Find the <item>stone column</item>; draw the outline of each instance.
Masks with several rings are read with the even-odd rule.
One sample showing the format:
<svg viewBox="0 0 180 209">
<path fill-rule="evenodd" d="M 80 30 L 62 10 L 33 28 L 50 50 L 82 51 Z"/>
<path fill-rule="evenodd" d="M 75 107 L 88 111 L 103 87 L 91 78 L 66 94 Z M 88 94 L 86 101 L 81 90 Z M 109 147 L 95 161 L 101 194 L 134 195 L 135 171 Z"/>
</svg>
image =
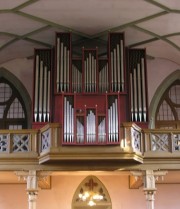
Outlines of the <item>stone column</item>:
<svg viewBox="0 0 180 209">
<path fill-rule="evenodd" d="M 167 174 L 167 171 L 156 171 L 150 170 L 147 170 L 143 171 L 131 172 L 136 178 L 142 177 L 143 183 L 144 183 L 144 187 L 143 190 L 146 197 L 147 207 L 147 209 L 154 209 L 154 203 L 155 199 L 154 196 L 156 192 L 157 188 L 156 189 L 155 183 L 158 178 L 158 177 L 162 177 Z"/>
<path fill-rule="evenodd" d="M 38 181 L 43 178 L 47 177 L 50 173 L 48 172 L 32 170 L 28 170 L 30 171 L 17 171 L 16 174 L 19 178 L 19 180 L 23 179 L 24 180 L 27 182 L 27 188 L 28 202 L 28 209 L 36 209 L 36 204 L 38 193 L 39 188 L 38 187 Z"/>
</svg>

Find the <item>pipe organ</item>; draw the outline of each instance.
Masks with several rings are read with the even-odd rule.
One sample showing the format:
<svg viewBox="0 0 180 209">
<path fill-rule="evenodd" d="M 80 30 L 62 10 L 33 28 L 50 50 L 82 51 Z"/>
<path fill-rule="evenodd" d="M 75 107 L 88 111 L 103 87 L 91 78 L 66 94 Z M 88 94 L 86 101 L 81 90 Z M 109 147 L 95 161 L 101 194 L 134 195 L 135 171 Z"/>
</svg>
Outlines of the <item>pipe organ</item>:
<svg viewBox="0 0 180 209">
<path fill-rule="evenodd" d="M 130 90 L 129 95 L 130 93 L 130 107 L 131 117 L 131 121 L 138 122 L 146 122 L 148 117 L 147 116 L 147 109 L 148 111 L 147 104 L 147 91 L 146 72 L 146 65 L 145 50 L 143 49 L 130 49 L 129 52 L 129 64 Z"/>
<path fill-rule="evenodd" d="M 124 33 L 110 33 L 108 39 L 107 57 L 99 57 L 97 48 L 93 48 L 89 49 L 82 47 L 82 57 L 73 57 L 71 42 L 71 33 L 56 33 L 55 52 L 52 56 L 51 50 L 35 50 L 34 71 L 34 112 L 33 125 L 35 128 L 48 122 L 56 122 L 62 125 L 61 143 L 64 145 L 95 145 L 120 144 L 120 127 L 122 122 L 133 121 L 144 124 L 148 120 L 147 105 L 146 60 L 145 51 L 140 49 L 136 50 L 128 49 L 128 54 L 125 53 L 124 38 Z M 51 89 L 51 82 L 53 85 L 53 89 Z M 53 60 L 55 64 L 53 68 Z"/>
</svg>

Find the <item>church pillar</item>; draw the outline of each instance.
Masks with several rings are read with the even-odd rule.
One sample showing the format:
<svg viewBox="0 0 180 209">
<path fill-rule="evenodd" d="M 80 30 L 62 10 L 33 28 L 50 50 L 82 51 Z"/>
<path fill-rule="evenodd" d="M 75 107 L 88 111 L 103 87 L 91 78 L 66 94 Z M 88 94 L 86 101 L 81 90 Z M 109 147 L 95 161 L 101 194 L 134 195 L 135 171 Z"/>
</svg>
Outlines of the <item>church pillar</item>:
<svg viewBox="0 0 180 209">
<path fill-rule="evenodd" d="M 26 189 L 28 197 L 28 209 L 35 209 L 37 208 L 36 205 L 38 193 L 39 188 L 38 187 L 38 181 L 40 181 L 43 177 L 43 179 L 47 177 L 49 174 L 49 172 L 38 171 L 34 170 L 30 170 L 28 171 L 17 171 L 16 174 L 19 178 L 19 180 L 23 179 L 24 180 L 27 182 L 27 189 Z"/>
<path fill-rule="evenodd" d="M 154 209 L 154 203 L 155 199 L 154 197 L 157 189 L 155 185 L 156 179 L 157 181 L 159 177 L 162 177 L 167 174 L 167 171 L 158 171 L 148 170 L 144 170 L 146 171 L 142 171 L 132 172 L 132 174 L 137 178 L 143 177 L 142 178 L 144 187 L 143 190 L 146 197 L 147 207 L 147 209 Z"/>
<path fill-rule="evenodd" d="M 28 201 L 29 205 L 28 209 L 36 209 L 36 203 L 38 192 L 38 182 L 37 171 L 33 170 L 30 170 L 27 177 L 27 187 Z"/>
</svg>

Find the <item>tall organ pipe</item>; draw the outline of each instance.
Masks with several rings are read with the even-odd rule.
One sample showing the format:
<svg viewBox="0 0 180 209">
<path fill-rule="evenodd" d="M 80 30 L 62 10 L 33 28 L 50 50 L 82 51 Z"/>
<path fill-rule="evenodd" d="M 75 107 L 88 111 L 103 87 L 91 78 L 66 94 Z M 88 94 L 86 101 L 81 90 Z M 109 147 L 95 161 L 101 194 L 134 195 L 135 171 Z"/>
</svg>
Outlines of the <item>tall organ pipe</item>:
<svg viewBox="0 0 180 209">
<path fill-rule="evenodd" d="M 60 76 L 60 72 L 59 74 L 60 69 L 59 65 L 60 55 L 60 40 L 61 39 L 57 38 L 57 81 L 56 79 L 57 85 L 57 92 L 59 92 L 60 88 L 60 77 L 59 79 Z"/>
<path fill-rule="evenodd" d="M 146 121 L 146 113 L 147 115 L 146 111 L 147 113 L 146 106 L 146 95 L 145 88 L 146 90 L 145 85 L 145 73 L 144 62 L 144 58 L 141 59 L 142 71 L 142 84 L 143 98 L 142 96 L 143 102 L 143 111 L 144 121 Z"/>
<path fill-rule="evenodd" d="M 122 89 L 120 90 L 124 91 L 124 58 L 123 45 L 123 40 L 120 41 L 121 51 L 121 87 Z"/>
<path fill-rule="evenodd" d="M 35 81 L 35 97 L 34 112 L 34 118 L 35 122 L 37 122 L 38 112 L 38 94 L 39 88 L 38 83 L 39 85 L 38 81 L 39 75 L 39 55 L 36 55 L 36 66 L 35 70 L 36 68 Z"/>
<path fill-rule="evenodd" d="M 138 76 L 138 105 L 139 103 L 138 108 L 139 106 L 138 110 L 139 120 L 142 121 L 142 102 L 141 98 L 142 100 L 141 89 L 141 77 L 140 72 L 141 68 L 140 70 L 140 65 L 138 62 L 137 66 Z"/>
</svg>

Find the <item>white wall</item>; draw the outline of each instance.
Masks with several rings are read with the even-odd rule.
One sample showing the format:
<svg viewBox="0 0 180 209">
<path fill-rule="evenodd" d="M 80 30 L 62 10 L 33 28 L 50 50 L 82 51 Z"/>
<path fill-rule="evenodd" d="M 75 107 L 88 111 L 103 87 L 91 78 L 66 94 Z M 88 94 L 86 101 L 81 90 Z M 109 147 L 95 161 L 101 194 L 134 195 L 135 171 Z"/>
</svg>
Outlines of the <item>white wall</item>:
<svg viewBox="0 0 180 209">
<path fill-rule="evenodd" d="M 148 99 L 149 105 L 158 87 L 163 81 L 164 79 L 170 75 L 170 74 L 179 69 L 180 71 L 180 65 L 177 64 L 168 60 L 162 59 L 158 58 L 160 59 L 155 58 L 157 59 L 148 60 L 150 59 L 147 60 L 147 66 L 148 84 Z"/>
<path fill-rule="evenodd" d="M 16 76 L 24 85 L 24 86 L 27 90 L 31 98 L 32 98 L 33 92 L 33 59 L 29 59 L 23 58 L 25 59 L 18 59 L 12 60 L 8 62 L 1 65 L 0 66 L 4 68 Z"/>
</svg>

